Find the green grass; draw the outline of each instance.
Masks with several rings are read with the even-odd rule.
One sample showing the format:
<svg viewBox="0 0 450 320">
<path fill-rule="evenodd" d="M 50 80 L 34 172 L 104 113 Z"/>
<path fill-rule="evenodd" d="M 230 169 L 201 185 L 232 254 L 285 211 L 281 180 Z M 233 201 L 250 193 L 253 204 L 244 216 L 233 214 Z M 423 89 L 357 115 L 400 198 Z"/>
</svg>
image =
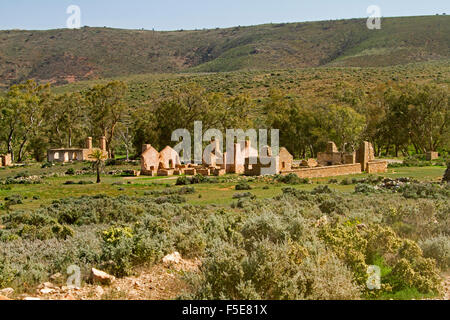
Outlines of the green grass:
<svg viewBox="0 0 450 320">
<path fill-rule="evenodd" d="M 28 209 L 37 208 L 42 205 L 48 204 L 57 199 L 87 195 L 105 194 L 111 196 L 127 195 L 132 196 L 144 196 L 146 192 L 156 190 L 163 190 L 168 187 L 178 189 L 182 186 L 175 186 L 177 177 L 119 177 L 107 175 L 102 175 L 102 184 L 77 185 L 63 185 L 67 181 L 88 181 L 95 182 L 95 174 L 86 175 L 44 178 L 42 184 L 30 185 L 10 185 L 11 189 L 7 188 L 0 188 L 0 203 L 4 198 L 18 193 L 24 197 L 23 204 L 15 205 L 13 209 Z M 236 177 L 235 175 L 228 175 L 220 178 L 218 183 L 194 184 L 197 193 L 185 196 L 189 203 L 203 205 L 228 205 L 235 201 L 233 194 L 241 192 L 234 189 L 237 182 L 225 182 L 220 180 Z M 257 182 L 249 182 L 252 188 L 250 192 L 258 198 L 269 198 L 281 194 L 283 188 L 290 186 L 302 190 L 310 191 L 320 184 L 327 184 L 332 177 L 326 178 L 311 179 L 311 184 L 290 185 L 277 183 Z M 394 178 L 399 177 L 409 177 L 423 181 L 437 181 L 441 179 L 445 171 L 445 167 L 406 167 L 402 168 L 389 169 L 389 173 L 381 174 L 381 176 Z M 70 167 L 78 170 L 87 165 L 82 163 L 76 163 L 67 165 L 59 165 L 49 168 L 41 168 L 39 164 L 34 164 L 21 168 L 0 170 L 0 179 L 4 179 L 9 176 L 14 176 L 26 172 L 32 175 L 42 175 L 52 173 L 65 173 Z M 330 189 L 351 194 L 354 190 L 355 185 L 340 185 L 341 181 L 348 178 L 363 178 L 369 176 L 365 174 L 335 177 L 339 184 L 331 184 Z M 125 169 L 138 169 L 135 167 L 119 166 L 117 167 L 106 167 L 107 172 L 118 168 Z M 32 199 L 37 196 L 38 200 Z"/>
<path fill-rule="evenodd" d="M 378 298 L 378 300 L 417 300 L 434 298 L 436 296 L 435 295 L 431 293 L 429 294 L 425 294 L 421 293 L 415 288 L 407 288 L 402 290 L 401 290 L 391 294 L 385 294 Z"/>
</svg>

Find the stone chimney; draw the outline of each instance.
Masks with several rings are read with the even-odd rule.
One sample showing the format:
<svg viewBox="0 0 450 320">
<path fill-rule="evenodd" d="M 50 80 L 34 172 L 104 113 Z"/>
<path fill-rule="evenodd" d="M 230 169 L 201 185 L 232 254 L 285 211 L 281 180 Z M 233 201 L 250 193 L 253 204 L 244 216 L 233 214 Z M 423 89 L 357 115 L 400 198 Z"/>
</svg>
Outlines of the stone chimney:
<svg viewBox="0 0 450 320">
<path fill-rule="evenodd" d="M 212 147 L 212 151 L 214 154 L 218 154 L 220 151 L 220 141 L 217 139 L 212 139 L 211 141 Z"/>
<path fill-rule="evenodd" d="M 142 147 L 142 153 L 143 153 L 152 147 L 151 144 L 143 144 Z"/>
<path fill-rule="evenodd" d="M 335 143 L 331 141 L 330 140 L 327 144 L 326 153 L 332 154 L 330 153 L 335 153 L 339 152 L 337 147 Z"/>
<path fill-rule="evenodd" d="M 86 143 L 85 145 L 86 149 L 91 150 L 92 148 L 92 137 L 87 137 L 86 139 Z"/>
<path fill-rule="evenodd" d="M 107 137 L 103 136 L 99 139 L 99 146 L 101 150 L 106 152 L 107 151 L 106 148 L 107 150 L 106 143 L 106 138 Z"/>
</svg>

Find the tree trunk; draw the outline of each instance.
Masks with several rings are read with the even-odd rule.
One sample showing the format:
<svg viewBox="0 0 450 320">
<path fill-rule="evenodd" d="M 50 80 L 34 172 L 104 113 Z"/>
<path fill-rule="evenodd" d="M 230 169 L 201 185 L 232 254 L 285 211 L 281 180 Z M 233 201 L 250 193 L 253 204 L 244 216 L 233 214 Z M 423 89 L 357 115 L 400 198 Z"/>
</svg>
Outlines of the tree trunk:
<svg viewBox="0 0 450 320">
<path fill-rule="evenodd" d="M 97 183 L 98 185 L 101 181 L 100 174 L 100 164 L 98 164 L 96 165 L 97 173 Z"/>
<path fill-rule="evenodd" d="M 69 143 L 68 147 L 71 148 L 72 146 L 72 130 L 73 129 L 69 128 L 68 141 L 68 145 Z"/>
<path fill-rule="evenodd" d="M 11 130 L 8 136 L 8 153 L 11 154 L 11 159 L 13 163 L 15 159 L 14 160 L 14 155 L 12 142 L 13 132 L 15 131 Z"/>
<path fill-rule="evenodd" d="M 18 162 L 21 163 L 23 159 L 23 154 L 25 145 L 27 141 L 25 138 L 24 141 L 21 143 L 18 156 Z"/>
</svg>

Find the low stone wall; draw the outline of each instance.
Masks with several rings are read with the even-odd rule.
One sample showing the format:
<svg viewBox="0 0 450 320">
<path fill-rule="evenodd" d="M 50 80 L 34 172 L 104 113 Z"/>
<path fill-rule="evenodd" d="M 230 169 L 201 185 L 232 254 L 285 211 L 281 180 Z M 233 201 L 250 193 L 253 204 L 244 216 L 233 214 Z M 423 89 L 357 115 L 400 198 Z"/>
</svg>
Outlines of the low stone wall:
<svg viewBox="0 0 450 320">
<path fill-rule="evenodd" d="M 386 161 L 380 160 L 378 161 L 374 161 L 368 162 L 367 167 L 367 173 L 371 174 L 380 173 L 386 173 L 388 168 L 388 162 Z"/>
<path fill-rule="evenodd" d="M 338 165 L 312 168 L 298 169 L 293 170 L 289 172 L 284 172 L 281 174 L 286 175 L 292 173 L 296 174 L 299 178 L 313 178 L 328 177 L 344 175 L 358 174 L 362 173 L 361 168 L 361 164 L 358 163 L 356 164 Z"/>
</svg>

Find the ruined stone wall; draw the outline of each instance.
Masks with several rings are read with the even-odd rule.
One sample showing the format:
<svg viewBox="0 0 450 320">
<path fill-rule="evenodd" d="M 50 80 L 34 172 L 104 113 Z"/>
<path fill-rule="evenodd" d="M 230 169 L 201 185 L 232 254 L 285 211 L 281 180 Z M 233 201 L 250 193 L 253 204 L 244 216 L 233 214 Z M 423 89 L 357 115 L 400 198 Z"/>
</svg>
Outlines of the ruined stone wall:
<svg viewBox="0 0 450 320">
<path fill-rule="evenodd" d="M 244 174 L 248 176 L 252 176 L 271 175 L 278 174 L 281 172 L 280 167 L 280 157 L 253 157 L 245 159 Z"/>
<path fill-rule="evenodd" d="M 157 173 L 159 166 L 159 156 L 160 158 L 159 152 L 150 145 L 145 144 L 142 148 L 143 154 L 142 152 L 141 159 L 141 174 L 144 175 L 149 176 L 153 176 Z"/>
<path fill-rule="evenodd" d="M 314 168 L 296 169 L 289 172 L 284 172 L 281 174 L 286 175 L 292 173 L 296 174 L 299 178 L 315 178 L 336 176 L 345 175 L 358 174 L 362 173 L 361 168 L 361 164 L 357 163 L 358 164 L 351 164 L 331 166 L 319 167 Z"/>
<path fill-rule="evenodd" d="M 317 160 L 320 165 L 324 166 L 337 165 L 342 163 L 342 153 L 340 152 L 329 153 L 327 152 L 319 152 L 317 156 Z"/>
<path fill-rule="evenodd" d="M 290 171 L 292 170 L 293 160 L 294 160 L 292 155 L 290 154 L 286 148 L 282 147 L 280 150 L 279 157 L 279 162 L 280 162 L 279 166 L 281 171 Z"/>
<path fill-rule="evenodd" d="M 389 162 L 380 160 L 381 161 L 372 161 L 367 163 L 367 173 L 372 174 L 379 173 L 383 173 L 387 172 L 388 167 L 388 163 Z"/>
<path fill-rule="evenodd" d="M 439 158 L 439 153 L 437 152 L 428 152 L 426 155 L 426 160 L 429 161 L 435 160 Z"/>
<path fill-rule="evenodd" d="M 180 158 L 177 152 L 172 148 L 168 146 L 162 150 L 159 154 L 159 168 L 162 169 L 175 169 L 178 165 L 182 165 L 181 164 Z"/>
<path fill-rule="evenodd" d="M 0 155 L 0 167 L 4 167 L 11 166 L 12 164 L 12 158 L 11 154 Z"/>
<path fill-rule="evenodd" d="M 243 174 L 245 170 L 244 166 L 245 164 L 245 156 L 240 144 L 234 144 L 234 154 L 230 153 L 226 153 L 226 172 L 229 173 Z"/>
</svg>

